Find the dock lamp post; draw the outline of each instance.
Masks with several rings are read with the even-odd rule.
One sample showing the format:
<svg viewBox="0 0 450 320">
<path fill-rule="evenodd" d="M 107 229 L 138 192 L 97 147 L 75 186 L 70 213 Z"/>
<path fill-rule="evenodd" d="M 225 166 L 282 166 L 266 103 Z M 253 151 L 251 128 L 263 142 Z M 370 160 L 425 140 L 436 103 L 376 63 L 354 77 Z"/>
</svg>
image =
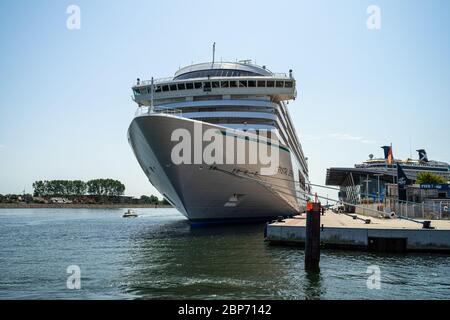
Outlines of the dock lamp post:
<svg viewBox="0 0 450 320">
<path fill-rule="evenodd" d="M 377 177 L 377 198 L 379 204 L 380 202 L 380 177 L 384 175 L 382 174 L 375 174 L 373 175 Z"/>
<path fill-rule="evenodd" d="M 366 183 L 366 191 L 365 189 L 366 193 L 365 191 L 366 197 L 366 201 L 369 202 L 369 182 L 371 182 L 370 178 L 369 180 L 369 175 L 367 175 L 367 179 L 363 181 Z"/>
</svg>

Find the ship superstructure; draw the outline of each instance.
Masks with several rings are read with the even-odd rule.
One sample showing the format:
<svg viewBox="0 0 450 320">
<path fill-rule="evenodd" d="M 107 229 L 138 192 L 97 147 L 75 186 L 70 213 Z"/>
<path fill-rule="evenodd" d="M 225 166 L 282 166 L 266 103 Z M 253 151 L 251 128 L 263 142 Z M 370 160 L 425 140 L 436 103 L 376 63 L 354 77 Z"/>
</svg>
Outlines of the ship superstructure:
<svg viewBox="0 0 450 320">
<path fill-rule="evenodd" d="M 415 181 L 418 173 L 421 172 L 429 172 L 443 177 L 446 181 L 450 181 L 450 165 L 445 162 L 433 160 L 429 160 L 427 153 L 424 149 L 417 150 L 419 158 L 415 159 L 408 158 L 404 160 L 398 159 L 393 157 L 392 146 L 381 147 L 385 150 L 385 158 L 375 158 L 370 154 L 369 159 L 360 164 L 356 164 L 355 168 L 380 170 L 378 171 L 390 173 L 393 177 L 397 175 L 397 166 L 400 165 L 407 175 L 410 180 Z"/>
</svg>

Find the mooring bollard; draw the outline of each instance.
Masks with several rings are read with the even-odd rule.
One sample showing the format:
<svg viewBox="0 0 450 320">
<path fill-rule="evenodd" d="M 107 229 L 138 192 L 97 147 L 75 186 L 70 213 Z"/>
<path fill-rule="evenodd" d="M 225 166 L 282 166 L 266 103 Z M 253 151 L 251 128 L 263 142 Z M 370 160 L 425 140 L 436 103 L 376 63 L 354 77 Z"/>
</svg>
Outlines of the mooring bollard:
<svg viewBox="0 0 450 320">
<path fill-rule="evenodd" d="M 313 203 L 309 202 L 307 206 L 306 232 L 305 243 L 305 270 L 314 271 L 319 271 L 320 255 L 320 226 L 321 204 L 318 202 Z"/>
</svg>

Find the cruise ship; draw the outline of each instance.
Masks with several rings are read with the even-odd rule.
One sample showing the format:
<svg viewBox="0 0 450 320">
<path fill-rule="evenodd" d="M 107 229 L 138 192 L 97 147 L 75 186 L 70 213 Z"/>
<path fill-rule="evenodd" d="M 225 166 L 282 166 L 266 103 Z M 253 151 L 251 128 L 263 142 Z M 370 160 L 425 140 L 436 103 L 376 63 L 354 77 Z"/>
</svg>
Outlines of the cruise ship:
<svg viewBox="0 0 450 320">
<path fill-rule="evenodd" d="M 446 181 L 450 181 L 450 165 L 446 162 L 438 161 L 429 159 L 425 150 L 421 149 L 417 150 L 419 158 L 415 159 L 410 158 L 403 160 L 394 157 L 392 146 L 383 146 L 384 152 L 384 157 L 376 157 L 372 154 L 369 155 L 369 159 L 352 167 L 334 167 L 327 169 L 326 178 L 326 186 L 337 186 L 340 188 L 339 197 L 340 200 L 347 203 L 360 203 L 363 199 L 367 200 L 367 198 L 377 201 L 383 200 L 387 191 L 387 184 L 394 184 L 398 182 L 398 166 L 400 166 L 407 179 L 414 184 L 417 180 L 417 175 L 424 172 L 431 173 L 441 176 Z M 348 206 L 347 210 L 350 212 L 355 209 Z"/>
<path fill-rule="evenodd" d="M 397 166 L 400 165 L 407 176 L 410 180 L 415 181 L 418 173 L 421 172 L 429 172 L 441 176 L 445 181 L 450 181 L 450 167 L 449 163 L 435 160 L 428 159 L 427 153 L 424 148 L 417 150 L 419 158 L 415 159 L 408 158 L 404 160 L 394 158 L 393 155 L 392 146 L 384 146 L 384 158 L 375 158 L 372 154 L 369 155 L 369 159 L 360 164 L 356 164 L 354 168 L 363 169 L 376 170 L 388 173 L 392 176 L 396 177 L 397 173 Z"/>
<path fill-rule="evenodd" d="M 176 208 L 191 221 L 208 221 L 268 219 L 280 216 L 290 216 L 304 211 L 310 194 L 307 159 L 304 154 L 288 110 L 289 101 L 296 99 L 297 93 L 295 80 L 291 69 L 288 73 L 273 73 L 265 66 L 254 65 L 250 60 L 235 62 L 210 62 L 191 65 L 180 69 L 171 78 L 144 80 L 139 79 L 132 87 L 133 99 L 138 105 L 137 112 L 128 129 L 128 140 L 139 163 L 152 185 Z M 205 139 L 206 132 L 219 133 L 224 139 L 223 150 L 214 150 L 215 162 L 207 161 L 202 157 L 213 141 L 222 140 L 217 136 L 213 139 Z M 276 170 L 268 171 L 268 163 L 257 157 L 264 148 L 272 155 L 277 154 Z M 185 161 L 174 161 L 174 156 L 182 143 L 192 148 L 178 153 Z"/>
</svg>

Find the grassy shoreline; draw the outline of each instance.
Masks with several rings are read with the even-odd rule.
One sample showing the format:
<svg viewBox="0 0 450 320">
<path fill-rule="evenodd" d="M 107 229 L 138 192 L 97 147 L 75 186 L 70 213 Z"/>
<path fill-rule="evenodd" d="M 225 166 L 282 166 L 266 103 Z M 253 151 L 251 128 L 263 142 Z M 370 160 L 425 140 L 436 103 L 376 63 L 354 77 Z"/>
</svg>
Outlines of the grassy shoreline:
<svg viewBox="0 0 450 320">
<path fill-rule="evenodd" d="M 173 208 L 172 206 L 168 205 L 141 204 L 128 204 L 124 203 L 114 204 L 49 204 L 27 203 L 0 203 L 0 209 L 50 209 L 54 208 L 75 209 L 116 209 L 139 208 Z"/>
</svg>

